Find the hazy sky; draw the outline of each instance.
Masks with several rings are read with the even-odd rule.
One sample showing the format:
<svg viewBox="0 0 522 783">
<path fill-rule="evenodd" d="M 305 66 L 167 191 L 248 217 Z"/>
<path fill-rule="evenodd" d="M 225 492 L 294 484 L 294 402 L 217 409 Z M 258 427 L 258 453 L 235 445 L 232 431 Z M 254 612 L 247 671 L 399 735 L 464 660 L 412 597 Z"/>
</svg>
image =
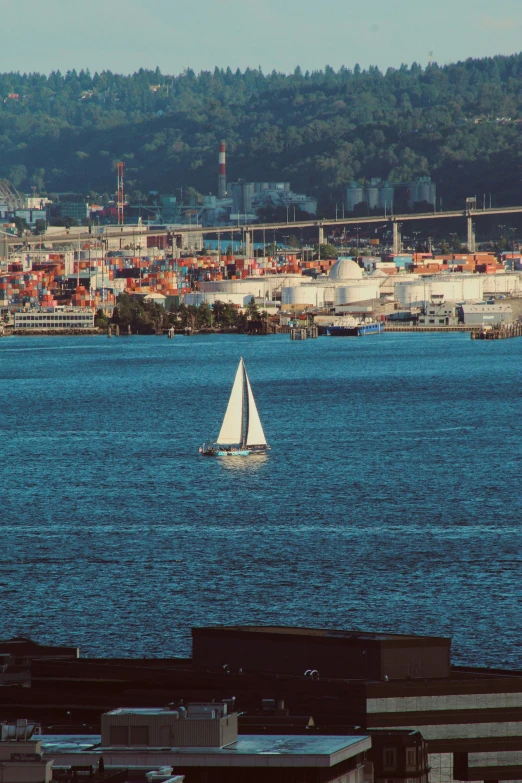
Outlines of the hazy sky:
<svg viewBox="0 0 522 783">
<path fill-rule="evenodd" d="M 140 67 L 159 68 L 166 73 L 178 73 L 189 66 L 197 71 L 220 66 L 240 68 L 261 66 L 264 71 L 278 70 L 290 72 L 299 64 L 303 70 L 319 69 L 327 65 L 352 67 L 357 62 L 363 67 L 373 64 L 385 68 L 415 61 L 426 65 L 431 50 L 437 62 L 444 63 L 470 57 L 514 53 L 522 49 L 522 0 L 343 0 L 126 0 L 0 0 L 0 71 L 41 71 L 89 68 L 92 72 L 106 69 L 129 74 Z"/>
</svg>

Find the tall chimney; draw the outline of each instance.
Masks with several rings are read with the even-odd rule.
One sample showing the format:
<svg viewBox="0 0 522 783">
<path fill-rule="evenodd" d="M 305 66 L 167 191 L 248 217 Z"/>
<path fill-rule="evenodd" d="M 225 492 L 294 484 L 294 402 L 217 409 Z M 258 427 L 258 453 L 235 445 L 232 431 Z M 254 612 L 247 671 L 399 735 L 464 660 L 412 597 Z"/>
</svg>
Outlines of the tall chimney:
<svg viewBox="0 0 522 783">
<path fill-rule="evenodd" d="M 218 188 L 218 198 L 221 199 L 226 198 L 227 192 L 226 163 L 226 145 L 223 140 L 220 145 L 219 158 L 219 165 Z"/>
</svg>

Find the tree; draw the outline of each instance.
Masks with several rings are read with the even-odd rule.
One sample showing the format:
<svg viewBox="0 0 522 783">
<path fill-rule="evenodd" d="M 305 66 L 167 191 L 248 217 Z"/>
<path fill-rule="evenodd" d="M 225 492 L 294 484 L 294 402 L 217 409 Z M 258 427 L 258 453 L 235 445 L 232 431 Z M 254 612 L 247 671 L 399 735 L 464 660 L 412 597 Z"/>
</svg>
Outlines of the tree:
<svg viewBox="0 0 522 783">
<path fill-rule="evenodd" d="M 259 320 L 260 316 L 259 310 L 254 297 L 252 297 L 246 308 L 246 313 L 249 320 Z"/>
<path fill-rule="evenodd" d="M 13 222 L 15 223 L 17 234 L 20 238 L 25 232 L 29 231 L 29 227 L 25 219 L 18 216 L 14 216 Z"/>
<path fill-rule="evenodd" d="M 40 235 L 46 232 L 46 221 L 42 219 L 37 219 L 35 222 L 35 227 L 34 232 L 36 235 Z"/>
<path fill-rule="evenodd" d="M 102 330 L 107 330 L 109 324 L 109 320 L 106 314 L 103 310 L 99 309 L 96 314 L 95 321 L 95 326 Z"/>
<path fill-rule="evenodd" d="M 199 329 L 204 329 L 211 328 L 212 324 L 212 311 L 207 302 L 202 302 L 198 309 L 197 318 L 196 322 Z"/>
<path fill-rule="evenodd" d="M 337 257 L 337 251 L 334 245 L 330 244 L 322 244 L 319 248 L 319 259 L 331 259 Z M 317 251 L 317 245 L 316 247 L 316 253 Z"/>
</svg>

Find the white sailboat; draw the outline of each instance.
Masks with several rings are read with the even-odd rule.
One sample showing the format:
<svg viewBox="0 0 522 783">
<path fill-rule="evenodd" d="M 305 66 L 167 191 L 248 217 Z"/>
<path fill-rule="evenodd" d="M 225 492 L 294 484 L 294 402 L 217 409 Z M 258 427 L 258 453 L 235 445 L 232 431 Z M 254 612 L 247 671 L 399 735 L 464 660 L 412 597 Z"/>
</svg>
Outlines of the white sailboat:
<svg viewBox="0 0 522 783">
<path fill-rule="evenodd" d="M 267 443 L 244 362 L 241 356 L 225 415 L 216 443 L 204 444 L 198 451 L 206 456 L 247 456 L 252 453 L 266 452 L 270 448 Z"/>
</svg>

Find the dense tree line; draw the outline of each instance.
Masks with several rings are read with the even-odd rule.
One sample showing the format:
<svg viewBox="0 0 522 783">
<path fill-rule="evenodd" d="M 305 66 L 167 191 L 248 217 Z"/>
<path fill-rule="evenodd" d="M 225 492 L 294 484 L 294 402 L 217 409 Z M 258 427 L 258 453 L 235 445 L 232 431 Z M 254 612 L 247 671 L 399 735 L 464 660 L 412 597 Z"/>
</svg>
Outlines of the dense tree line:
<svg viewBox="0 0 522 783">
<path fill-rule="evenodd" d="M 319 196 L 322 210 L 329 212 L 350 180 L 379 177 L 398 182 L 429 174 L 437 181 L 445 207 L 461 204 L 465 196 L 492 192 L 496 204 L 519 203 L 522 156 L 522 54 L 461 62 L 441 67 L 434 63 L 423 69 L 416 64 L 382 72 L 376 67 L 304 72 L 263 74 L 260 70 L 235 71 L 218 69 L 198 74 L 189 69 L 176 77 L 142 69 L 131 76 L 103 73 L 0 74 L 0 176 L 9 177 L 21 190 L 95 192 L 100 194 L 114 191 L 114 163 L 120 159 L 126 162 L 127 187 L 137 197 L 152 189 L 167 193 L 193 186 L 201 193 L 216 192 L 217 147 L 222 137 L 228 142 L 229 179 L 291 180 L 294 189 Z"/>
<path fill-rule="evenodd" d="M 265 312 L 260 312 L 253 298 L 242 311 L 230 304 L 216 301 L 212 309 L 207 303 L 203 303 L 198 307 L 181 303 L 173 307 L 168 311 L 157 303 L 129 296 L 126 292 L 117 296 L 116 306 L 110 319 L 101 310 L 97 312 L 96 325 L 102 329 L 118 326 L 121 333 L 127 333 L 129 326 L 132 333 L 147 334 L 161 333 L 172 327 L 176 330 L 192 329 L 192 331 L 209 330 L 248 332 L 249 322 L 268 317 Z"/>
</svg>

